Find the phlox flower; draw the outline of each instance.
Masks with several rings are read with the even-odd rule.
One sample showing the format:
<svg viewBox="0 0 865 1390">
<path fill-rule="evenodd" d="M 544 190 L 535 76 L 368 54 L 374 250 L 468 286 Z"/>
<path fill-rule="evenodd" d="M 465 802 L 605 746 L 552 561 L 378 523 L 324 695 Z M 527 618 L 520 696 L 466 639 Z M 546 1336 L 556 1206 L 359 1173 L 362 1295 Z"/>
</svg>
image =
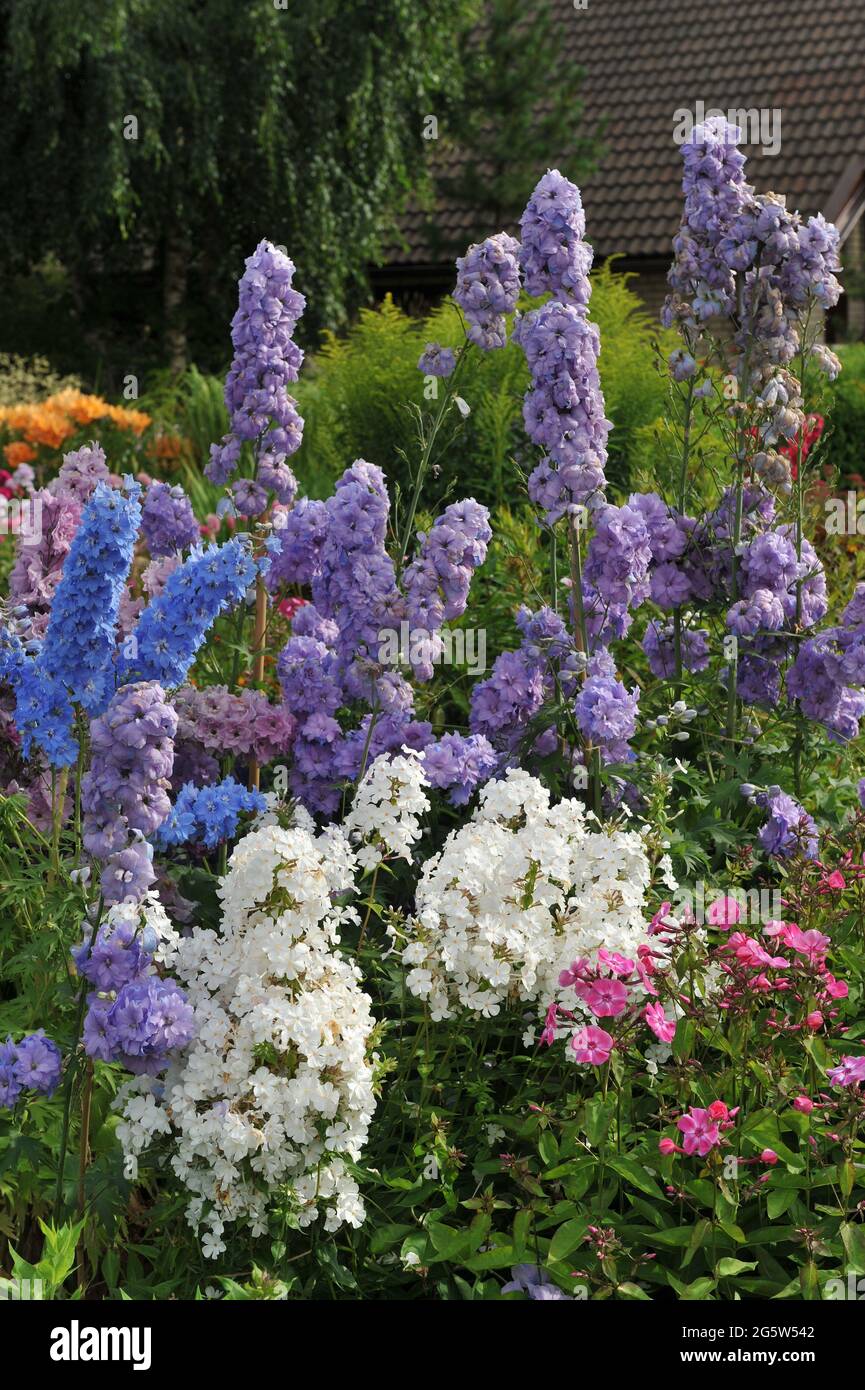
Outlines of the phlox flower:
<svg viewBox="0 0 865 1390">
<path fill-rule="evenodd" d="M 660 1003 L 646 1005 L 644 1016 L 648 1025 L 660 1041 L 666 1043 L 672 1041 L 676 1032 L 676 1020 L 668 1020 Z"/>
<path fill-rule="evenodd" d="M 601 1066 L 609 1060 L 614 1041 L 611 1035 L 603 1029 L 592 1025 L 582 1029 L 571 1038 L 570 1046 L 578 1063 Z"/>
<path fill-rule="evenodd" d="M 693 1107 L 679 1118 L 675 1124 L 684 1137 L 683 1144 L 684 1152 L 689 1155 L 697 1154 L 702 1157 L 706 1156 L 712 1149 L 720 1144 L 721 1140 L 719 1121 L 713 1118 L 709 1109 Z"/>
<path fill-rule="evenodd" d="M 592 1012 L 598 1017 L 615 1017 L 622 1013 L 627 1006 L 629 996 L 626 988 L 618 979 L 598 979 L 589 986 L 581 996 Z"/>
<path fill-rule="evenodd" d="M 741 916 L 741 906 L 735 898 L 725 896 L 711 903 L 708 910 L 708 921 L 715 926 L 729 927 L 739 921 Z"/>
</svg>

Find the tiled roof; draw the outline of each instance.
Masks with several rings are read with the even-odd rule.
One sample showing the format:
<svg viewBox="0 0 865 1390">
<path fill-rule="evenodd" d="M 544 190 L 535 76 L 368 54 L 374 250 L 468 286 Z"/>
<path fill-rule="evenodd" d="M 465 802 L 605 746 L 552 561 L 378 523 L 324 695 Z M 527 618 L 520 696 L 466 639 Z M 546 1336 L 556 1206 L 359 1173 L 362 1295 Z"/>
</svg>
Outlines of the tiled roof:
<svg viewBox="0 0 865 1390">
<path fill-rule="evenodd" d="M 780 109 L 780 151 L 773 156 L 748 143 L 748 179 L 760 190 L 786 192 L 789 206 L 837 218 L 842 211 L 840 188 L 855 184 L 865 166 L 865 0 L 611 0 L 587 0 L 586 10 L 575 9 L 574 0 L 552 0 L 563 66 L 585 70 L 578 96 L 584 107 L 583 130 L 604 122 L 603 148 L 597 171 L 582 183 L 588 235 L 599 255 L 621 252 L 629 256 L 668 255 L 680 214 L 681 153 L 673 137 L 675 111 L 703 101 L 705 109 Z M 432 213 L 412 207 L 400 223 L 405 245 L 391 247 L 386 260 L 392 265 L 428 265 L 442 259 L 428 230 L 433 222 L 446 242 L 465 245 L 475 231 L 470 208 L 442 200 Z M 430 157 L 451 172 L 465 159 L 458 150 L 444 146 Z M 558 165 L 568 175 L 567 154 Z"/>
</svg>

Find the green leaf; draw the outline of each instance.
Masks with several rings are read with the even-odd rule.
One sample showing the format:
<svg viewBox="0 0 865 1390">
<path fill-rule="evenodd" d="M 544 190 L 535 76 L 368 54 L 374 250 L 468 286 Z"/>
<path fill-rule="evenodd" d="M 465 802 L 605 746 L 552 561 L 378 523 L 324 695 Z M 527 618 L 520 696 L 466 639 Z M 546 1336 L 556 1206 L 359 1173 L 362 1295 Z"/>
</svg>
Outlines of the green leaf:
<svg viewBox="0 0 865 1390">
<path fill-rule="evenodd" d="M 618 1295 L 627 1299 L 634 1299 L 644 1301 L 651 1301 L 650 1296 L 638 1285 L 630 1281 L 626 1281 L 618 1285 L 616 1291 Z"/>
<path fill-rule="evenodd" d="M 429 1238 L 435 1254 L 428 1258 L 427 1262 L 432 1263 L 443 1260 L 447 1261 L 458 1260 L 463 1253 L 468 1254 L 470 1250 L 470 1237 L 468 1231 L 453 1228 L 441 1222 L 430 1222 L 427 1228 Z"/>
<path fill-rule="evenodd" d="M 728 1277 L 734 1276 L 743 1272 L 753 1270 L 757 1268 L 756 1262 L 745 1262 L 732 1257 L 725 1257 L 720 1260 L 715 1269 L 715 1278 Z"/>
<path fill-rule="evenodd" d="M 840 1233 L 846 1254 L 849 1267 L 852 1272 L 861 1275 L 865 1274 L 865 1229 L 862 1225 L 843 1222 L 840 1227 Z"/>
<path fill-rule="evenodd" d="M 572 1219 L 560 1226 L 553 1236 L 549 1248 L 548 1257 L 552 1262 L 564 1259 L 581 1244 L 588 1228 L 588 1220 Z"/>
<path fill-rule="evenodd" d="M 608 1160 L 608 1166 L 641 1192 L 658 1199 L 662 1199 L 662 1194 L 658 1186 L 640 1163 L 631 1158 L 617 1156 Z"/>
<path fill-rule="evenodd" d="M 513 1226 L 513 1242 L 519 1262 L 525 1252 L 533 1215 L 531 1208 L 524 1208 L 515 1215 Z"/>
<path fill-rule="evenodd" d="M 466 1269 L 475 1272 L 508 1267 L 518 1262 L 516 1258 L 513 1245 L 510 1242 L 473 1256 L 463 1262 Z"/>
<path fill-rule="evenodd" d="M 395 1245 L 402 1240 L 415 1229 L 412 1225 L 406 1224 L 387 1223 L 376 1227 L 372 1234 L 370 1242 L 370 1249 L 373 1254 L 380 1254 Z"/>
<path fill-rule="evenodd" d="M 594 1147 L 598 1147 L 607 1136 L 615 1109 L 615 1101 L 611 1098 L 605 1099 L 601 1096 L 597 1096 L 586 1103 L 584 1123 L 585 1132 L 590 1144 Z"/>
<path fill-rule="evenodd" d="M 770 1220 L 775 1220 L 798 1201 L 798 1192 L 794 1189 L 779 1189 L 769 1191 L 767 1199 L 767 1213 Z"/>
</svg>

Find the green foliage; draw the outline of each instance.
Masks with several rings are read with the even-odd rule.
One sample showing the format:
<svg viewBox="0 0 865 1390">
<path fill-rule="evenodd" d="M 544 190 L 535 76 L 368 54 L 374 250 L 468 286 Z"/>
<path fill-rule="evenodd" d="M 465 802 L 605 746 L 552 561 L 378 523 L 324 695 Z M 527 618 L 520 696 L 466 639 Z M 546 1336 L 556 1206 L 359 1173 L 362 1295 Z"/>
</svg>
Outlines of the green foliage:
<svg viewBox="0 0 865 1390">
<path fill-rule="evenodd" d="M 383 467 L 394 487 L 406 490 L 410 463 L 416 452 L 416 424 L 410 408 L 433 409 L 436 400 L 424 401 L 425 384 L 416 364 L 426 341 L 456 346 L 464 336 L 458 309 L 449 300 L 421 321 L 410 319 L 387 298 L 376 310 L 363 310 L 345 337 L 326 336 L 323 348 L 306 362 L 296 391 L 305 420 L 304 442 L 294 460 L 298 476 L 311 495 L 325 496 L 352 459 L 360 456 Z M 527 448 L 522 423 L 522 400 L 528 379 L 524 355 L 515 343 L 499 351 L 469 353 L 461 370 L 459 392 L 472 412 L 438 452 L 439 475 L 424 492 L 429 503 L 450 495 L 471 495 L 490 506 L 510 505 L 519 487 L 514 466 L 530 469 L 535 463 Z M 609 418 L 616 423 L 610 437 L 610 475 L 614 486 L 627 491 L 641 438 L 640 430 L 660 415 L 665 404 L 666 382 L 654 371 L 654 326 L 624 276 L 608 263 L 593 273 L 592 317 L 600 327 L 603 346 L 599 365 Z M 444 390 L 441 380 L 431 389 Z"/>
<path fill-rule="evenodd" d="M 438 204 L 461 207 L 469 227 L 468 241 L 481 240 L 494 228 L 511 227 L 522 210 L 541 170 L 557 162 L 578 185 L 594 170 L 600 153 L 597 131 L 581 131 L 582 105 L 578 95 L 583 72 L 561 62 L 562 20 L 547 0 L 534 4 L 529 18 L 523 0 L 485 0 L 482 23 L 466 56 L 468 68 L 465 98 L 451 128 L 456 134 L 449 140 L 447 128 L 439 134 L 441 156 L 433 161 L 434 190 Z M 438 259 L 452 259 L 466 248 L 442 231 L 434 205 L 423 235 Z"/>
<path fill-rule="evenodd" d="M 106 5 L 103 0 L 84 0 L 72 7 L 35 0 L 3 0 L 0 4 L 0 70 L 7 114 L 0 137 L 0 243 L 7 275 L 23 273 L 52 253 L 69 273 L 71 298 L 94 375 L 100 361 L 113 360 L 124 370 L 183 358 L 187 333 L 205 362 L 212 350 L 211 325 L 228 321 L 237 268 L 264 235 L 290 248 L 309 307 L 302 330 L 313 339 L 320 326 L 344 323 L 348 306 L 366 293 L 365 268 L 377 255 L 380 235 L 424 169 L 423 114 L 434 109 L 445 120 L 461 92 L 464 38 L 475 14 L 474 0 L 383 0 L 372 8 L 359 0 L 319 0 L 315 5 L 231 0 L 140 0 Z"/>
<path fill-rule="evenodd" d="M 46 358 L 39 356 L 28 358 L 18 354 L 0 353 L 0 407 L 38 402 L 55 393 L 68 388 L 80 389 L 81 385 L 79 379 L 73 376 L 64 376 L 56 373 Z"/>
<path fill-rule="evenodd" d="M 838 347 L 837 351 L 842 363 L 842 372 L 826 391 L 826 411 L 828 424 L 831 429 L 831 458 L 842 484 L 849 482 L 851 486 L 857 485 L 865 474 L 865 342 Z"/>
</svg>

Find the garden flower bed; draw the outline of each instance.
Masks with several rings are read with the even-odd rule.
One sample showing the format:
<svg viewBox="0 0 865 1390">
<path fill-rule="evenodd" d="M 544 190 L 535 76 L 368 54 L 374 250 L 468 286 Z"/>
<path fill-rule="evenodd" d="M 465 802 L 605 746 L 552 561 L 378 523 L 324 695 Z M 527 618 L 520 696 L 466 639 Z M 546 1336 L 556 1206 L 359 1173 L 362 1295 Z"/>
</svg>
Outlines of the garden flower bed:
<svg viewBox="0 0 865 1390">
<path fill-rule="evenodd" d="M 857 583 L 856 550 L 819 522 L 833 459 L 823 386 L 842 366 L 821 338 L 823 315 L 841 293 L 835 228 L 749 186 L 736 132 L 721 119 L 697 127 L 684 147 L 683 212 L 662 320 L 679 345 L 657 351 L 668 404 L 647 476 L 618 491 L 605 472 L 611 431 L 598 366 L 605 345 L 592 318 L 591 251 L 579 189 L 554 169 L 537 182 L 515 236 L 495 233 L 458 260 L 454 298 L 463 338 L 424 347 L 413 454 L 348 460 L 329 496 L 311 497 L 291 467 L 304 427 L 292 390 L 304 367 L 295 331 L 306 306 L 287 253 L 262 240 L 242 273 L 225 394 L 228 429 L 187 491 L 153 448 L 145 473 L 78 428 L 105 417 L 138 438 L 151 422 L 69 391 L 46 405 L 4 409 L 7 501 L 19 520 L 0 625 L 0 1160 L 2 1288 L 40 1278 L 53 1298 L 668 1300 L 833 1299 L 865 1270 L 862 1011 L 865 794 L 856 742 L 865 708 L 865 583 Z M 464 394 L 474 363 L 513 344 L 529 373 L 503 534 L 449 468 L 450 448 L 481 403 Z M 44 452 L 74 442 L 55 472 Z"/>
</svg>

